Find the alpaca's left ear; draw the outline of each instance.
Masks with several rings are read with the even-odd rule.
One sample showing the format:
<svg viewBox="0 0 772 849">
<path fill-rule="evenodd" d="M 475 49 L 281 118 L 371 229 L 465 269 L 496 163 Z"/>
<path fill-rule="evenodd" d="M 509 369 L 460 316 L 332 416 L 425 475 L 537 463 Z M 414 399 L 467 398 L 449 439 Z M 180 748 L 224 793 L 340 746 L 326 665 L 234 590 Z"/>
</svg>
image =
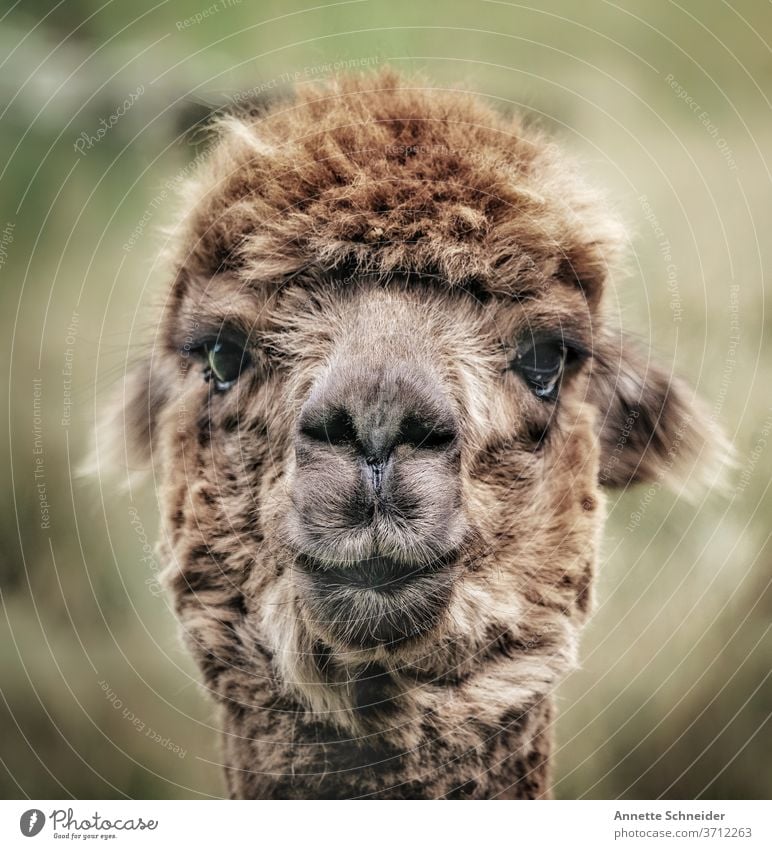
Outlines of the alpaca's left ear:
<svg viewBox="0 0 772 849">
<path fill-rule="evenodd" d="M 619 334 L 613 338 L 609 334 L 595 346 L 589 392 L 590 398 L 598 410 L 598 422 L 601 453 L 599 475 L 601 486 L 625 487 L 632 483 L 658 481 L 680 491 L 722 482 L 723 467 L 731 462 L 732 448 L 716 425 L 707 408 L 684 383 L 644 355 Z"/>
</svg>

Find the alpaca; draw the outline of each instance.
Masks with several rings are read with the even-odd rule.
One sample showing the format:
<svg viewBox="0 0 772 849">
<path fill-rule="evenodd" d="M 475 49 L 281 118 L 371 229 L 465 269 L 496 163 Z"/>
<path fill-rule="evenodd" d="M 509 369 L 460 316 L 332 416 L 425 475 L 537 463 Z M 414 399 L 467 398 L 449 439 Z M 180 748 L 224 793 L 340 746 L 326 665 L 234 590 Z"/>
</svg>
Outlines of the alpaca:
<svg viewBox="0 0 772 849">
<path fill-rule="evenodd" d="M 470 94 L 429 88 L 389 71 L 305 90 L 288 101 L 219 119 L 219 139 L 185 186 L 182 218 L 170 236 L 173 275 L 152 354 L 128 376 L 118 449 L 129 439 L 136 457 L 153 467 L 161 508 L 165 577 L 186 640 L 221 717 L 228 794 L 242 798 L 548 798 L 554 687 L 576 663 L 578 636 L 589 612 L 607 489 L 678 475 L 717 456 L 721 439 L 688 388 L 621 336 L 606 308 L 609 271 L 625 246 L 622 228 L 546 139 L 515 117 L 504 117 Z"/>
</svg>

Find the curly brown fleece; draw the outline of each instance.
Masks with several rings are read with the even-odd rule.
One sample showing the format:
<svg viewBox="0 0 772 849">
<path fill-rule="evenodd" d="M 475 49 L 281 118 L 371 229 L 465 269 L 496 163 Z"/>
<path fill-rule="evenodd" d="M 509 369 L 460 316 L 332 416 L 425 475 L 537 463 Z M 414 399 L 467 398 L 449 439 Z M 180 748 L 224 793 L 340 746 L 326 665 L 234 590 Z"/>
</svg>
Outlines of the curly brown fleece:
<svg viewBox="0 0 772 849">
<path fill-rule="evenodd" d="M 578 635 L 588 613 L 603 516 L 602 488 L 670 475 L 710 449 L 715 436 L 687 389 L 634 350 L 606 320 L 603 295 L 610 264 L 625 248 L 620 227 L 544 138 L 464 92 L 431 88 L 388 72 L 313 89 L 263 112 L 223 118 L 218 142 L 186 187 L 182 219 L 171 235 L 174 274 L 153 356 L 134 370 L 126 409 L 127 437 L 154 465 L 162 512 L 166 577 L 187 641 L 222 716 L 227 783 L 232 796 L 268 798 L 533 798 L 548 796 L 553 688 L 576 662 Z M 430 611 L 429 625 L 395 644 L 356 644 L 354 621 L 331 625 L 319 617 L 297 561 L 301 532 L 297 510 L 310 499 L 321 529 L 335 524 L 346 480 L 328 467 L 300 480 L 294 446 L 298 413 L 319 376 L 342 358 L 367 370 L 387 359 L 420 363 L 435 374 L 459 423 L 461 449 L 451 502 L 458 509 L 457 556 L 437 601 L 432 585 L 415 582 L 410 603 Z M 565 377 L 554 405 L 534 396 L 506 363 L 523 333 L 559 333 L 585 354 Z M 250 366 L 227 392 L 214 392 L 199 357 L 201 342 L 226 328 L 243 339 Z M 423 505 L 434 497 L 426 491 L 414 519 L 429 522 Z"/>
</svg>

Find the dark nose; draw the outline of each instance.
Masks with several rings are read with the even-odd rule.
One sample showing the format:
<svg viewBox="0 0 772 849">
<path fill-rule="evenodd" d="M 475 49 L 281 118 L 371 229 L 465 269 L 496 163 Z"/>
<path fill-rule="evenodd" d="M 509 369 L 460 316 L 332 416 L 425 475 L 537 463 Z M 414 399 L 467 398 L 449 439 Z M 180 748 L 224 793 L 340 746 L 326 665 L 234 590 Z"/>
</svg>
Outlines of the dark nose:
<svg viewBox="0 0 772 849">
<path fill-rule="evenodd" d="M 333 371 L 313 389 L 300 414 L 298 432 L 299 445 L 345 449 L 353 453 L 368 466 L 376 489 L 380 486 L 385 469 L 396 450 L 402 446 L 418 451 L 445 453 L 457 445 L 458 430 L 452 407 L 437 380 L 410 367 L 394 367 L 365 373 L 349 369 Z"/>
</svg>

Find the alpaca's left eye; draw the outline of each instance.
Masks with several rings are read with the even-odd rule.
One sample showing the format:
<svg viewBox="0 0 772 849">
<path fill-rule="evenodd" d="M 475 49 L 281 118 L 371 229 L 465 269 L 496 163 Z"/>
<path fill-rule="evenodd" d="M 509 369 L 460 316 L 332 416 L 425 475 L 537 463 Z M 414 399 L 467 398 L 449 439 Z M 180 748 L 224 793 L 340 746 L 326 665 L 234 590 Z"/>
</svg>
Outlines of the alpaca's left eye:
<svg viewBox="0 0 772 849">
<path fill-rule="evenodd" d="M 221 391 L 228 389 L 234 384 L 248 364 L 249 356 L 242 346 L 223 340 L 219 340 L 204 344 L 207 365 L 204 373 L 206 379 L 214 381 L 216 388 Z"/>
<path fill-rule="evenodd" d="M 567 347 L 558 341 L 534 341 L 518 351 L 511 365 L 522 377 L 536 396 L 548 400 L 555 400 L 566 363 L 567 355 Z"/>
</svg>

